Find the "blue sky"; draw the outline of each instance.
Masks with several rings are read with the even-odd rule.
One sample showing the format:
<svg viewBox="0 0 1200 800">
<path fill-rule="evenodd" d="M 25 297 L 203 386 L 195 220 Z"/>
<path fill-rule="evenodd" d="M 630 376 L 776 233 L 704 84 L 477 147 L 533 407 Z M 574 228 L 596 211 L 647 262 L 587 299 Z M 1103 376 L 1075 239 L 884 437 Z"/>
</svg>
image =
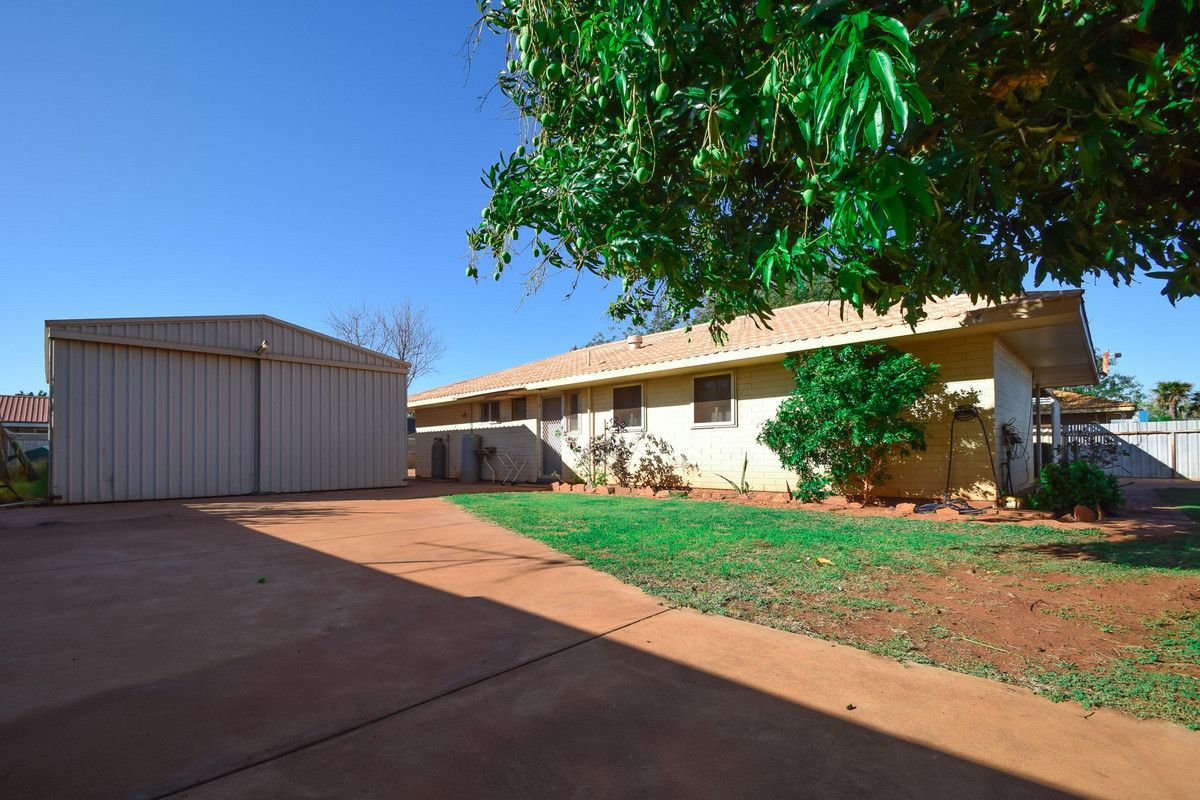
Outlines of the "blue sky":
<svg viewBox="0 0 1200 800">
<path fill-rule="evenodd" d="M 568 300 L 571 281 L 562 275 L 528 298 L 517 275 L 476 284 L 465 278 L 466 232 L 488 200 L 479 173 L 517 140 L 517 122 L 496 100 L 479 105 L 502 58 L 498 43 L 485 41 L 469 74 L 462 50 L 477 12 L 471 0 L 455 3 L 359 2 L 64 2 L 6 3 L 0 27 L 0 276 L 7 291 L 0 314 L 0 392 L 43 388 L 42 321 L 51 318 L 263 312 L 321 330 L 330 305 L 411 299 L 436 311 L 448 349 L 438 373 L 413 387 L 420 389 L 561 351 L 608 326 L 603 314 L 612 291 L 595 280 L 584 280 Z M 1200 333 L 1200 299 L 1171 307 L 1151 282 L 1129 288 L 1089 287 L 1088 309 L 1097 346 L 1125 353 L 1120 366 L 1147 384 L 1172 377 L 1200 384 L 1200 361 L 1190 354 Z"/>
</svg>

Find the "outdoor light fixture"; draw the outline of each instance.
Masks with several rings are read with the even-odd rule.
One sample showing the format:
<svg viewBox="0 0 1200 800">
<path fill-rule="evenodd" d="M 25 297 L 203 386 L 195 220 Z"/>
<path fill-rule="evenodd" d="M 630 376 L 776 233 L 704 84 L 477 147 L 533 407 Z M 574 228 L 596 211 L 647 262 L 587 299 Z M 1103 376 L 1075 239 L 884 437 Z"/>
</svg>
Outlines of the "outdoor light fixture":
<svg viewBox="0 0 1200 800">
<path fill-rule="evenodd" d="M 256 355 L 263 355 L 267 353 L 269 349 L 269 341 L 264 338 L 254 351 Z"/>
</svg>

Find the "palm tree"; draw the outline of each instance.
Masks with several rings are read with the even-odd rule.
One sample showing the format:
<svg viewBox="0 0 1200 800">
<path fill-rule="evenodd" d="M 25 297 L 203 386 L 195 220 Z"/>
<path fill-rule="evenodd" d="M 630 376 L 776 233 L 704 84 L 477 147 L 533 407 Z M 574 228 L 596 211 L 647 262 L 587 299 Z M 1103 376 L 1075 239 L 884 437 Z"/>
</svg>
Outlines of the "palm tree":
<svg viewBox="0 0 1200 800">
<path fill-rule="evenodd" d="M 1163 381 L 1156 384 L 1154 391 L 1156 401 L 1159 406 L 1167 412 L 1173 421 L 1179 418 L 1180 405 L 1187 400 L 1193 389 L 1193 384 L 1182 381 Z"/>
</svg>

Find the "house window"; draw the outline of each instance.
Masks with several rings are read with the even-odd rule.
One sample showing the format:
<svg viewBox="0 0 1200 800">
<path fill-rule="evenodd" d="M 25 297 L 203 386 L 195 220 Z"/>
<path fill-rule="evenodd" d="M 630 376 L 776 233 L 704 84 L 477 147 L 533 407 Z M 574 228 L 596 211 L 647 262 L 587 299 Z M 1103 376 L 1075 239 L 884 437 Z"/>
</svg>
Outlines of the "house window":
<svg viewBox="0 0 1200 800">
<path fill-rule="evenodd" d="M 511 404 L 512 420 L 523 420 L 527 418 L 527 406 L 525 397 L 512 398 Z"/>
<path fill-rule="evenodd" d="M 613 389 L 613 416 L 614 422 L 622 423 L 628 428 L 642 428 L 643 422 L 642 385 L 626 386 Z"/>
<path fill-rule="evenodd" d="M 732 424 L 733 420 L 733 405 L 732 374 L 696 377 L 693 383 L 693 395 L 694 425 Z"/>
<path fill-rule="evenodd" d="M 488 422 L 500 422 L 500 403 L 497 399 L 496 401 L 489 401 L 481 403 L 481 421 Z"/>
<path fill-rule="evenodd" d="M 580 393 L 575 392 L 567 395 L 566 416 L 565 421 L 567 432 L 579 432 L 581 427 L 580 398 Z"/>
</svg>

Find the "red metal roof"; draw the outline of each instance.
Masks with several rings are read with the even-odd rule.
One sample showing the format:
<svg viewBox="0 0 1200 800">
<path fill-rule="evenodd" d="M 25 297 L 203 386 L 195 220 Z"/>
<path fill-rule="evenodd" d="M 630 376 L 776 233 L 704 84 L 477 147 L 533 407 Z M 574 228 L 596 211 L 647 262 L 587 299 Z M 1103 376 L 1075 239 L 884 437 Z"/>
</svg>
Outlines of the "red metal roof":
<svg viewBox="0 0 1200 800">
<path fill-rule="evenodd" d="M 48 425 L 49 421 L 49 398 L 15 395 L 0 395 L 0 423 L 40 423 Z"/>
</svg>

